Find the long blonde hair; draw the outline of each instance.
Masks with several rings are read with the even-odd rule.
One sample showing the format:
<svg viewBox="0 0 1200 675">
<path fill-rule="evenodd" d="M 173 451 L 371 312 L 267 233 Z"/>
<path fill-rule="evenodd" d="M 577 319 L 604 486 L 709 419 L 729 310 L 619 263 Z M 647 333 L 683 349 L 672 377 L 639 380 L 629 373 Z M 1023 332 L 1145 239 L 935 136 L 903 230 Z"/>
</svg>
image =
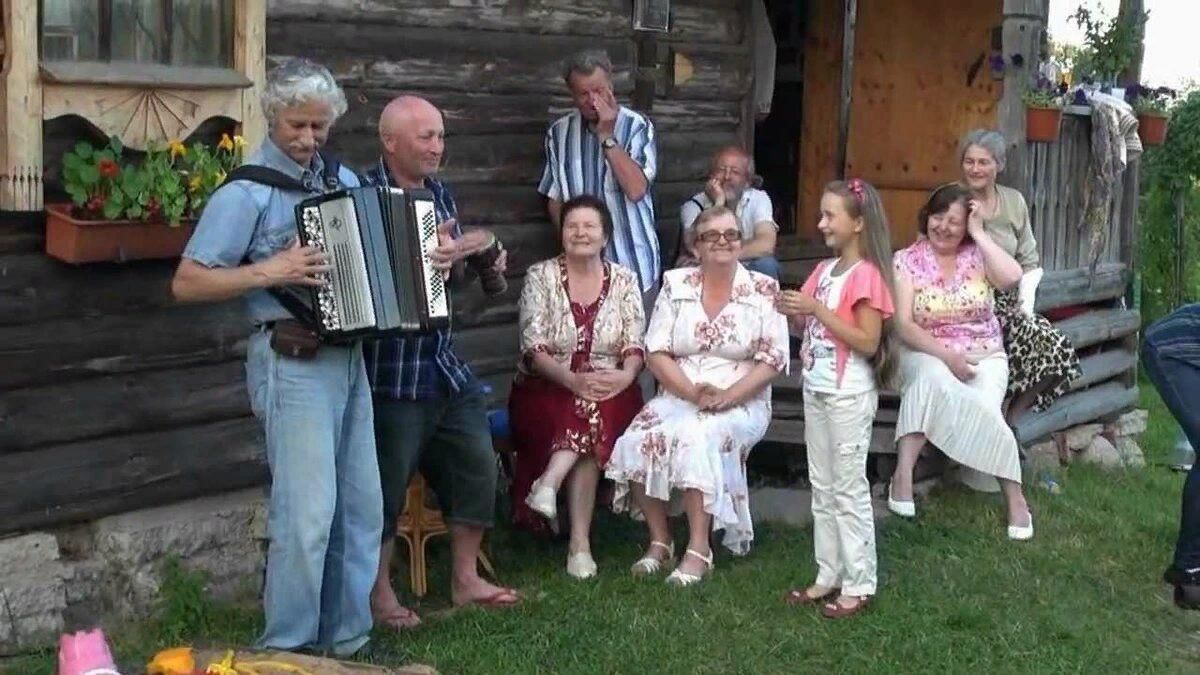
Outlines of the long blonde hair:
<svg viewBox="0 0 1200 675">
<path fill-rule="evenodd" d="M 888 219 L 878 191 L 869 183 L 856 177 L 845 181 L 832 181 L 825 185 L 824 192 L 840 197 L 848 216 L 863 221 L 864 229 L 860 235 L 862 243 L 860 249 L 865 259 L 877 267 L 890 293 L 894 294 L 893 254 Z M 896 361 L 895 350 L 891 320 L 883 322 L 879 345 L 871 360 L 876 373 L 877 383 L 881 386 L 887 386 L 894 374 Z"/>
</svg>

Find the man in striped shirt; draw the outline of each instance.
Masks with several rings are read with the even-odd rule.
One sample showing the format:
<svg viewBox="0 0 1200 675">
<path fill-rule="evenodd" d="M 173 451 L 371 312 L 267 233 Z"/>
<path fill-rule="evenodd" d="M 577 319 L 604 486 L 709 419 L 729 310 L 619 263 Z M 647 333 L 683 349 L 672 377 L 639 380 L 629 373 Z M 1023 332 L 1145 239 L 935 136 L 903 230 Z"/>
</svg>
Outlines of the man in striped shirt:
<svg viewBox="0 0 1200 675">
<path fill-rule="evenodd" d="M 638 276 L 643 293 L 649 299 L 657 289 L 661 274 L 660 252 L 651 195 L 657 164 L 654 127 L 646 117 L 616 102 L 611 82 L 612 64 L 605 51 L 590 50 L 579 53 L 567 61 L 563 76 L 577 109 L 553 122 L 548 131 L 545 142 L 546 163 L 538 191 L 547 197 L 550 220 L 557 225 L 562 203 L 581 194 L 590 194 L 604 200 L 612 215 L 615 230 L 606 248 L 607 259 L 632 269 Z"/>
<path fill-rule="evenodd" d="M 476 566 L 483 534 L 493 523 L 497 477 L 497 467 L 483 389 L 469 368 L 454 351 L 451 330 L 447 328 L 364 342 L 366 373 L 373 395 L 376 444 L 383 495 L 384 518 L 383 545 L 371 604 L 377 622 L 396 631 L 414 627 L 420 622 L 416 614 L 400 604 L 389 579 L 396 520 L 403 511 L 407 486 L 418 468 L 437 496 L 450 530 L 452 554 L 451 598 L 455 605 L 506 606 L 522 600 L 516 590 L 494 586 L 479 576 Z M 442 113 L 424 98 L 403 95 L 391 101 L 380 115 L 379 131 L 384 154 L 367 176 L 368 184 L 431 191 L 443 234 L 443 245 L 455 242 L 456 259 L 471 248 L 476 233 L 464 234 L 455 221 L 456 207 L 447 185 L 431 176 L 439 169 L 444 150 L 444 125 Z M 506 256 L 502 253 L 492 268 L 503 273 Z M 463 272 L 458 264 L 451 274 L 452 287 Z"/>
</svg>

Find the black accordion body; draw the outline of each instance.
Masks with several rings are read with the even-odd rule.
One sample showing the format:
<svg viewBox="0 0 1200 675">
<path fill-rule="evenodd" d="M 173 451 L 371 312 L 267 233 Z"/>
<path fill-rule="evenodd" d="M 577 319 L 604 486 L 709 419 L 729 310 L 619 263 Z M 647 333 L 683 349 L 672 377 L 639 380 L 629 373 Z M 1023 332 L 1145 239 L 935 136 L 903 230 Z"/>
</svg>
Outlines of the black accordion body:
<svg viewBox="0 0 1200 675">
<path fill-rule="evenodd" d="M 443 273 L 432 266 L 429 255 L 438 245 L 438 221 L 432 194 L 426 190 L 406 190 L 384 187 L 360 187 L 339 190 L 301 201 L 295 208 L 300 245 L 315 247 L 329 256 L 330 273 L 322 275 L 325 286 L 310 289 L 313 328 L 327 341 L 379 337 L 406 332 L 429 330 L 449 326 L 450 304 Z"/>
</svg>

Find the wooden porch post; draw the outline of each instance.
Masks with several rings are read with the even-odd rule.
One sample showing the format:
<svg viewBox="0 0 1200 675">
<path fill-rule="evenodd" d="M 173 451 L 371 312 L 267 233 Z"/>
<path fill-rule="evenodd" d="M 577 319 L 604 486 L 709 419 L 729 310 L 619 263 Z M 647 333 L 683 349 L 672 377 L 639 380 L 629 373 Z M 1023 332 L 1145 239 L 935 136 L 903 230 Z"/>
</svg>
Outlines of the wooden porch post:
<svg viewBox="0 0 1200 675">
<path fill-rule="evenodd" d="M 1025 121 L 1025 107 L 1021 96 L 1029 89 L 1039 63 L 1048 8 L 1045 0 L 1003 0 L 1002 53 L 1008 63 L 1004 74 L 1003 93 L 998 106 L 997 124 L 1009 144 L 1005 173 L 1005 182 L 1019 189 L 1026 188 L 1025 168 L 1027 152 Z M 1024 67 L 1018 68 L 1012 65 L 1011 57 L 1018 53 L 1024 57 Z"/>
<path fill-rule="evenodd" d="M 853 84 L 855 40 L 855 32 L 857 20 L 858 0 L 845 0 L 842 48 L 842 62 L 840 86 L 840 98 L 838 140 L 837 173 L 839 179 L 844 179 L 848 147 Z"/>
<path fill-rule="evenodd" d="M 3 0 L 4 39 L 3 96 L 3 107 L 0 111 L 0 129 L 3 133 L 3 150 L 0 154 L 0 210 L 17 211 L 41 211 L 43 204 L 42 166 L 42 94 L 38 70 L 39 58 L 38 48 L 37 3 L 20 0 Z"/>
<path fill-rule="evenodd" d="M 266 3 L 259 0 L 238 0 L 235 6 L 235 32 L 233 50 L 233 67 L 251 81 L 251 86 L 241 90 L 241 107 L 240 111 L 241 133 L 249 148 L 255 148 L 266 137 L 266 122 L 261 108 L 260 97 L 265 79 L 265 41 Z"/>
</svg>

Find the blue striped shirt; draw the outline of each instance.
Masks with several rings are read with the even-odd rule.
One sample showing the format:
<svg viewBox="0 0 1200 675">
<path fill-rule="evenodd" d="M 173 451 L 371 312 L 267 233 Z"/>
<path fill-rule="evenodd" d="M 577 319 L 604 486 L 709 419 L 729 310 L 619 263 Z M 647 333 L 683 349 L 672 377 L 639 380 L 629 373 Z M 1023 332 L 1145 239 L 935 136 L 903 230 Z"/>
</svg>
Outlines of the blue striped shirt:
<svg viewBox="0 0 1200 675">
<path fill-rule="evenodd" d="M 412 333 L 404 336 L 363 342 L 363 347 L 367 374 L 372 392 L 376 397 L 406 400 L 419 400 L 435 398 L 447 388 L 441 385 L 441 377 L 452 392 L 468 389 L 475 379 L 469 368 L 454 352 L 451 328 L 438 330 Z M 436 214 L 440 223 L 457 216 L 456 205 L 448 188 L 440 181 L 427 177 L 424 184 L 434 197 Z M 367 184 L 381 186 L 396 186 L 382 159 L 366 175 Z M 461 236 L 461 229 L 455 224 L 455 236 Z"/>
<path fill-rule="evenodd" d="M 589 128 L 578 111 L 573 111 L 551 124 L 545 139 L 546 163 L 538 192 L 561 203 L 583 194 L 591 194 L 605 201 L 612 215 L 614 233 L 606 248 L 606 258 L 631 269 L 638 275 L 643 293 L 659 282 L 661 274 L 660 252 L 651 193 L 649 188 L 641 200 L 634 202 L 627 198 L 605 157 L 598 138 Z M 641 114 L 623 106 L 619 108 L 614 130 L 614 138 L 636 163 L 642 167 L 649 186 L 653 185 L 657 169 L 656 144 L 653 124 Z"/>
</svg>

